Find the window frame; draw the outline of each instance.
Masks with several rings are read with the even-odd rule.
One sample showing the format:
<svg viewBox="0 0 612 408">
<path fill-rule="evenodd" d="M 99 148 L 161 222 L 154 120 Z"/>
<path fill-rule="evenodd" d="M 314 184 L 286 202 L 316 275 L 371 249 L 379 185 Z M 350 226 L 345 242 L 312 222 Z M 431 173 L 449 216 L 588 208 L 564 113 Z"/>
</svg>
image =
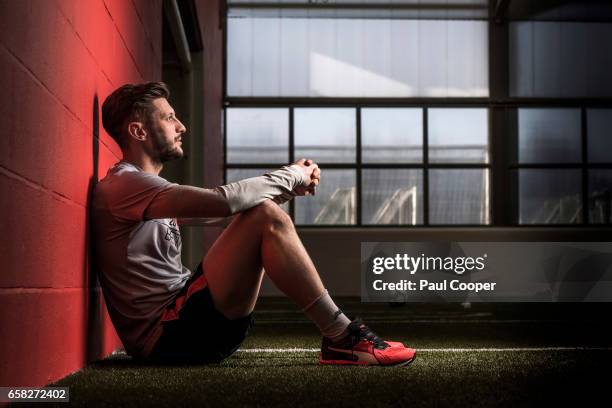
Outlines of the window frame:
<svg viewBox="0 0 612 408">
<path fill-rule="evenodd" d="M 511 138 L 513 145 L 511 153 L 511 161 L 508 167 L 512 184 L 513 214 L 513 226 L 526 227 L 549 227 L 553 226 L 566 227 L 588 226 L 593 227 L 609 227 L 611 223 L 590 223 L 589 171 L 599 169 L 612 170 L 612 160 L 608 162 L 589 162 L 588 153 L 588 144 L 589 140 L 588 129 L 588 109 L 612 109 L 612 104 L 604 100 L 593 100 L 587 101 L 570 100 L 553 103 L 543 103 L 539 101 L 532 101 L 531 105 L 523 102 L 513 108 L 510 113 L 513 117 L 508 121 L 512 127 Z M 540 163 L 521 163 L 518 158 L 518 110 L 523 108 L 536 109 L 552 109 L 559 108 L 576 109 L 580 111 L 580 161 L 573 163 L 554 162 Z M 580 170 L 581 178 L 580 193 L 582 209 L 582 220 L 578 223 L 529 223 L 519 224 L 520 212 L 518 190 L 519 171 L 523 169 L 548 170 L 563 170 L 568 169 Z"/>
<path fill-rule="evenodd" d="M 356 162 L 352 164 L 338 163 L 321 165 L 322 169 L 351 168 L 356 170 L 357 211 L 356 224 L 328 225 L 299 225 L 300 228 L 450 228 L 487 229 L 503 227 L 515 227 L 521 229 L 542 227 L 551 228 L 610 228 L 612 223 L 589 223 L 589 170 L 600 169 L 612 169 L 612 163 L 588 163 L 587 110 L 595 108 L 612 109 L 612 98 L 569 98 L 509 97 L 509 22 L 505 15 L 505 7 L 500 8 L 495 0 L 489 0 L 488 37 L 489 50 L 488 55 L 489 97 L 413 97 L 407 98 L 293 97 L 230 97 L 227 93 L 227 21 L 228 5 L 224 0 L 220 12 L 221 16 L 223 64 L 222 68 L 223 88 L 222 132 L 223 136 L 223 183 L 227 180 L 227 170 L 243 168 L 267 168 L 279 165 L 276 163 L 251 163 L 227 164 L 227 108 L 285 108 L 289 110 L 289 161 L 294 162 L 294 130 L 293 109 L 303 107 L 326 108 L 356 108 L 357 131 L 356 138 Z M 560 108 L 581 108 L 581 162 L 557 166 L 553 163 L 539 164 L 518 164 L 518 125 L 516 112 L 521 108 Z M 518 169 L 524 168 L 579 168 L 581 172 L 581 194 L 583 213 L 582 224 L 519 224 Z M 423 224 L 363 224 L 361 210 L 361 170 L 369 168 L 423 168 Z M 362 108 L 423 108 L 423 163 L 361 163 L 361 113 Z M 489 224 L 429 224 L 429 189 L 428 170 L 437 168 L 486 168 L 489 172 Z M 455 163 L 451 164 L 429 163 L 427 136 L 428 131 L 427 112 L 431 108 L 486 108 L 488 113 L 488 139 L 489 163 Z M 295 220 L 295 204 L 293 199 L 290 204 L 290 215 Z"/>
<path fill-rule="evenodd" d="M 288 146 L 290 163 L 298 159 L 295 155 L 294 114 L 295 109 L 312 107 L 321 108 L 350 108 L 355 110 L 356 142 L 356 158 L 354 162 L 320 164 L 321 169 L 333 169 L 354 170 L 356 175 L 356 224 L 327 224 L 323 225 L 307 224 L 296 224 L 300 227 L 312 228 L 323 227 L 351 227 L 368 228 L 391 227 L 488 227 L 492 225 L 491 208 L 489 206 L 489 224 L 431 224 L 429 220 L 429 182 L 428 175 L 430 169 L 481 169 L 492 172 L 490 117 L 490 111 L 484 103 L 471 100 L 466 104 L 450 103 L 446 101 L 431 101 L 427 104 L 415 103 L 374 104 L 370 101 L 361 101 L 355 100 L 353 104 L 339 103 L 332 103 L 328 100 L 320 103 L 313 101 L 309 104 L 299 103 L 290 103 L 279 100 L 265 103 L 251 103 L 239 104 L 235 103 L 225 107 L 223 116 L 224 124 L 223 128 L 227 129 L 227 109 L 272 108 L 287 109 L 289 117 L 288 124 L 289 128 L 288 133 L 289 137 Z M 423 173 L 423 188 L 422 192 L 423 214 L 423 223 L 415 225 L 407 224 L 364 224 L 362 218 L 362 169 L 420 169 Z M 361 111 L 368 108 L 414 108 L 421 109 L 422 119 L 422 161 L 418 163 L 401 163 L 387 162 L 363 163 L 362 158 L 361 121 Z M 487 109 L 487 116 L 489 160 L 485 163 L 430 163 L 428 157 L 429 144 L 428 139 L 428 111 L 437 108 L 478 108 Z M 227 171 L 233 169 L 265 169 L 285 164 L 277 163 L 240 163 L 228 164 L 227 159 L 227 151 L 228 147 L 226 130 L 224 134 L 224 183 L 227 183 Z M 290 215 L 295 221 L 295 205 L 292 199 L 290 206 Z M 488 176 L 489 188 L 491 192 L 492 177 Z"/>
</svg>

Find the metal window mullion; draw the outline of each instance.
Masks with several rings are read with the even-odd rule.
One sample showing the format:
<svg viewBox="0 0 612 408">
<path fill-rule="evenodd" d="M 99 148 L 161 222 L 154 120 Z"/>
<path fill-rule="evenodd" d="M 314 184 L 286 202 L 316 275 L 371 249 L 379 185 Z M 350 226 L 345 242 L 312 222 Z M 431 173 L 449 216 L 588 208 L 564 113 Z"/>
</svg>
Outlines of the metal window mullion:
<svg viewBox="0 0 612 408">
<path fill-rule="evenodd" d="M 489 163 L 492 165 L 489 174 L 489 198 L 490 208 L 488 209 L 490 214 L 490 225 L 503 225 L 503 206 L 500 204 L 505 201 L 503 195 L 504 190 L 500 182 L 504 179 L 504 174 L 503 161 L 499 158 L 506 152 L 502 150 L 503 134 L 503 126 L 498 117 L 503 115 L 503 110 L 501 115 L 496 108 L 488 108 L 488 127 L 488 151 Z"/>
<path fill-rule="evenodd" d="M 289 134 L 288 148 L 289 158 L 289 163 L 295 163 L 295 156 L 294 125 L 294 108 L 295 107 L 291 106 L 288 108 L 289 112 L 288 128 Z M 289 212 L 291 219 L 295 222 L 295 198 L 289 202 Z"/>
<path fill-rule="evenodd" d="M 425 106 L 433 108 L 488 107 L 508 108 L 531 107 L 568 107 L 585 106 L 601 108 L 612 108 L 612 98 L 565 98 L 559 99 L 539 97 L 528 98 L 524 97 L 491 97 L 448 97 L 444 98 L 424 97 L 282 97 L 248 96 L 244 97 L 227 96 L 224 101 L 227 105 L 235 107 L 285 107 L 289 106 L 312 107 L 344 107 L 348 105 L 358 107 L 384 107 L 421 108 Z"/>
<path fill-rule="evenodd" d="M 587 111 L 584 105 L 581 109 L 581 146 L 582 150 L 581 159 L 581 172 L 582 184 L 581 188 L 582 196 L 582 203 L 583 215 L 582 224 L 589 224 L 589 211 L 590 205 L 588 191 L 588 172 L 587 168 L 588 164 L 588 148 L 587 125 Z"/>
<path fill-rule="evenodd" d="M 511 115 L 508 108 L 491 108 L 492 125 L 491 144 L 493 171 L 491 178 L 491 190 L 493 193 L 493 225 L 498 226 L 512 226 L 514 222 L 514 212 L 515 206 L 513 202 L 516 198 L 512 193 L 518 190 L 513 187 L 513 176 L 510 164 L 514 155 L 513 151 L 515 144 L 512 138 L 517 136 L 512 134 L 512 126 L 509 121 L 517 115 Z"/>
<path fill-rule="evenodd" d="M 490 102 L 488 108 L 489 126 L 489 147 L 490 159 L 492 166 L 490 171 L 489 184 L 490 213 L 492 217 L 489 225 L 496 226 L 510 226 L 513 222 L 513 197 L 511 192 L 512 186 L 512 171 L 509 167 L 509 149 L 511 144 L 508 140 L 509 127 L 508 122 L 509 118 L 505 104 L 513 100 L 510 96 L 509 43 L 509 27 L 506 15 L 508 6 L 508 2 L 489 0 L 489 12 L 496 17 L 488 21 L 488 58 L 489 90 Z"/>
<path fill-rule="evenodd" d="M 433 169 L 493 169 L 490 163 L 475 163 L 429 163 L 428 168 Z M 423 169 L 423 163 L 361 163 L 360 169 Z M 227 164 L 225 168 L 236 169 L 267 168 L 273 168 L 284 165 L 286 163 L 272 162 L 244 162 L 242 163 Z M 348 169 L 357 167 L 355 162 L 349 163 L 324 163 L 317 163 L 326 169 Z M 530 168 L 579 168 L 581 164 L 553 165 L 521 165 L 521 167 Z M 600 164 L 594 164 L 590 167 L 612 169 L 612 165 Z"/>
<path fill-rule="evenodd" d="M 423 140 L 422 144 L 423 148 L 423 214 L 423 225 L 426 226 L 430 225 L 429 214 L 429 164 L 428 149 L 429 145 L 428 140 L 428 108 L 423 106 L 422 111 L 422 120 Z"/>
<path fill-rule="evenodd" d="M 235 9 L 257 10 L 262 9 L 266 10 L 271 9 L 298 9 L 317 10 L 321 9 L 332 10 L 391 10 L 440 11 L 479 11 L 486 12 L 488 6 L 479 4 L 471 4 L 468 2 L 461 4 L 452 4 L 422 3 L 418 4 L 404 3 L 382 3 L 374 1 L 372 2 L 361 2 L 357 0 L 350 2 L 343 3 L 311 0 L 307 2 L 283 2 L 280 0 L 276 2 L 256 1 L 247 3 L 239 2 L 240 3 L 229 2 L 228 8 Z M 478 20 L 486 21 L 487 17 L 474 18 Z"/>
<path fill-rule="evenodd" d="M 357 107 L 356 110 L 356 188 L 356 195 L 357 193 L 356 202 L 356 225 L 361 226 L 362 224 L 362 178 L 362 154 L 361 131 L 361 107 Z"/>
<path fill-rule="evenodd" d="M 580 169 L 584 167 L 581 163 L 558 163 L 524 163 L 512 164 L 508 167 L 512 170 L 521 169 Z"/>
<path fill-rule="evenodd" d="M 227 120 L 227 107 L 222 108 L 223 118 L 222 117 L 223 125 L 223 130 L 222 128 L 223 136 L 223 167 L 224 169 L 223 174 L 223 185 L 227 184 L 227 172 L 228 168 L 227 157 Z"/>
<path fill-rule="evenodd" d="M 220 3 L 220 26 L 222 37 L 222 83 L 224 100 L 227 101 L 228 97 L 227 80 L 227 49 L 228 45 L 227 40 L 228 23 L 227 25 L 228 9 L 227 0 L 221 0 Z"/>
<path fill-rule="evenodd" d="M 520 223 L 520 190 L 519 181 L 520 177 L 519 156 L 519 128 L 518 121 L 520 106 L 506 110 L 506 120 L 507 140 L 506 145 L 508 149 L 507 156 L 509 160 L 508 171 L 510 184 L 511 210 L 511 221 L 513 226 L 523 226 Z"/>
</svg>

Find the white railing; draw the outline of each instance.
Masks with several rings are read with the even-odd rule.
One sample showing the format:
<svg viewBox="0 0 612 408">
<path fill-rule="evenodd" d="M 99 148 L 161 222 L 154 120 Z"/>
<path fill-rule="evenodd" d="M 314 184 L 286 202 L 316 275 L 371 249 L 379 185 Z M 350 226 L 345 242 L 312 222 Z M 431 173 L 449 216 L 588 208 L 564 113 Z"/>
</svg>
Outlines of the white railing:
<svg viewBox="0 0 612 408">
<path fill-rule="evenodd" d="M 356 221 L 356 190 L 354 186 L 350 188 L 340 188 L 336 189 L 328 201 L 315 217 L 314 224 L 354 224 Z"/>
<path fill-rule="evenodd" d="M 537 214 L 531 221 L 531 223 L 540 224 L 550 224 L 559 223 L 570 224 L 580 222 L 580 218 L 582 211 L 581 198 L 579 194 L 562 197 L 557 200 L 546 200 Z"/>
<path fill-rule="evenodd" d="M 604 190 L 602 191 L 595 191 L 591 194 L 590 198 L 592 202 L 591 215 L 591 223 L 610 223 L 612 220 L 612 193 L 608 190 Z"/>
<path fill-rule="evenodd" d="M 398 189 L 379 207 L 372 219 L 372 223 L 377 224 L 405 224 L 416 225 L 417 221 L 417 191 L 416 186 L 410 188 Z"/>
</svg>

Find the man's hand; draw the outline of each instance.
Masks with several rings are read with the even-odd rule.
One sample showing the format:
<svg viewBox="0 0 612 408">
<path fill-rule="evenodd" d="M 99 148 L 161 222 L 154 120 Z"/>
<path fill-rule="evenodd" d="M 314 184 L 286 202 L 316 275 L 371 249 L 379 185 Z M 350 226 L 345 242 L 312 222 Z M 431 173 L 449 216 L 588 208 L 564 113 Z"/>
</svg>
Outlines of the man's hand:
<svg viewBox="0 0 612 408">
<path fill-rule="evenodd" d="M 320 179 L 321 172 L 317 164 L 313 160 L 307 159 L 302 158 L 294 163 L 294 165 L 298 166 L 303 173 L 305 179 L 310 179 L 310 184 L 306 186 L 300 186 L 294 189 L 294 191 L 297 195 L 301 196 L 316 195 L 316 186 L 318 186 Z"/>
</svg>

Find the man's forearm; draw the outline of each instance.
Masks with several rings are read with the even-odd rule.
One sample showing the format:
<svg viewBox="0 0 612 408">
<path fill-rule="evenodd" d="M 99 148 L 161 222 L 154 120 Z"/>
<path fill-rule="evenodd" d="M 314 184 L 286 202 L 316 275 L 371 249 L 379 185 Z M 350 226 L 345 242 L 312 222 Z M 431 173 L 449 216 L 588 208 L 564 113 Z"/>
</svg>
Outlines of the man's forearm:
<svg viewBox="0 0 612 408">
<path fill-rule="evenodd" d="M 299 186 L 303 186 L 307 184 L 299 170 L 293 166 L 286 166 L 278 170 L 260 176 L 242 180 L 226 185 L 217 187 L 216 190 L 226 197 L 230 210 L 232 214 L 243 211 L 259 204 L 267 199 L 272 199 L 280 204 L 295 196 L 294 189 Z"/>
<path fill-rule="evenodd" d="M 272 199 L 280 203 L 293 196 L 292 192 L 296 187 L 308 184 L 298 169 L 286 166 L 280 169 L 261 176 L 242 180 L 212 189 L 205 189 L 191 186 L 175 185 L 157 195 L 145 212 L 145 219 L 168 218 L 189 218 L 226 217 L 257 205 L 267 199 Z"/>
</svg>

